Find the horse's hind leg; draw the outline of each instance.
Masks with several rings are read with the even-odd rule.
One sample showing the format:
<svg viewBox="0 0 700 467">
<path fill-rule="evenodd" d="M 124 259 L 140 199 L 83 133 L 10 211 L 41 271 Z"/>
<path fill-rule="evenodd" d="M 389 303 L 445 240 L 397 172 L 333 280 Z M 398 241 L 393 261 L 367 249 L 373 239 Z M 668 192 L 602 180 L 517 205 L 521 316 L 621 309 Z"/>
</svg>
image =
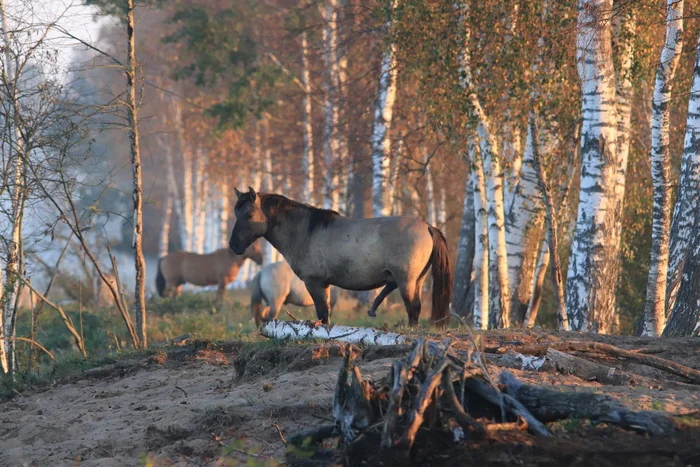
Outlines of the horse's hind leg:
<svg viewBox="0 0 700 467">
<path fill-rule="evenodd" d="M 285 298 L 282 294 L 281 296 L 275 297 L 270 304 L 268 313 L 264 318 L 265 321 L 269 321 L 275 319 L 277 319 L 280 312 L 284 304 Z"/>
<path fill-rule="evenodd" d="M 330 324 L 330 286 L 314 283 L 305 282 L 306 287 L 312 299 L 313 299 L 317 314 L 317 318 L 321 321 L 322 324 Z"/>
<path fill-rule="evenodd" d="M 381 291 L 375 299 L 368 313 L 369 316 L 374 317 L 376 316 L 376 311 L 377 309 L 383 301 L 391 292 L 397 288 L 397 284 L 392 282 L 391 282 L 386 284 L 386 285 Z"/>
<path fill-rule="evenodd" d="M 410 280 L 399 286 L 400 292 L 406 308 L 409 320 L 409 325 L 414 326 L 418 324 L 421 310 L 421 289 L 424 277 L 417 280 Z"/>
</svg>

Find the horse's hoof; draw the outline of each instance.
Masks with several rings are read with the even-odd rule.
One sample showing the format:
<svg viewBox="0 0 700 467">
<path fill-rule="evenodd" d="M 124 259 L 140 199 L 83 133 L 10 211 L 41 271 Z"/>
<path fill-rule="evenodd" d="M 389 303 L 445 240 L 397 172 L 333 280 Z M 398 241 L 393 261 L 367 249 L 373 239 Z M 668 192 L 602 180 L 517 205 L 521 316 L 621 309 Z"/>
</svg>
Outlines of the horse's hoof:
<svg viewBox="0 0 700 467">
<path fill-rule="evenodd" d="M 376 311 L 370 309 L 368 312 L 368 316 L 372 317 L 376 317 Z"/>
</svg>

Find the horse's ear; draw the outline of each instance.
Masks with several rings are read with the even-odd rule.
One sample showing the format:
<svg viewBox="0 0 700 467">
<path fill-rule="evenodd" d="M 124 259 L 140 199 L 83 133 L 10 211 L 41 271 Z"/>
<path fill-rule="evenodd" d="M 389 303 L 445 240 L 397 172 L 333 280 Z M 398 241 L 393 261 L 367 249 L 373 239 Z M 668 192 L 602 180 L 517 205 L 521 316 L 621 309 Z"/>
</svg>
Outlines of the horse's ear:
<svg viewBox="0 0 700 467">
<path fill-rule="evenodd" d="M 234 190 L 238 200 L 239 199 L 240 199 L 242 195 L 242 193 L 235 187 L 234 186 Z"/>
<path fill-rule="evenodd" d="M 252 201 L 255 202 L 257 198 L 257 195 L 254 189 L 253 188 L 249 186 L 249 194 L 251 198 Z"/>
</svg>

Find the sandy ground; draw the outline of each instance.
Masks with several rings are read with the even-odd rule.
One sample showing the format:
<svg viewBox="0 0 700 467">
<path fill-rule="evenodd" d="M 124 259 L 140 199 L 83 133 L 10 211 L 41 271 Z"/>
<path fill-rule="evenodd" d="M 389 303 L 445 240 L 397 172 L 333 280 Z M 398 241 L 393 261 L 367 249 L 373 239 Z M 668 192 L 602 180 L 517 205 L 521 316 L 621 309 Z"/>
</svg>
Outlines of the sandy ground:
<svg viewBox="0 0 700 467">
<path fill-rule="evenodd" d="M 344 349 L 335 345 L 273 346 L 245 347 L 241 344 L 230 343 L 207 348 L 177 347 L 151 357 L 120 362 L 91 370 L 16 397 L 0 405 L 0 465 L 52 465 L 117 466 L 134 465 L 237 465 L 250 459 L 269 463 L 283 462 L 285 449 L 282 438 L 298 430 L 329 422 L 334 385 Z M 578 391 L 595 389 L 612 395 L 639 409 L 662 409 L 675 413 L 700 412 L 700 392 L 693 389 L 668 390 L 639 387 L 603 387 L 594 382 L 584 382 L 572 375 L 515 372 L 525 382 Z M 375 379 L 385 376 L 396 351 L 368 351 L 358 360 L 364 376 Z M 696 364 L 700 357 L 700 348 L 679 345 L 688 355 L 679 359 Z M 496 345 L 509 337 L 501 335 L 490 343 Z"/>
</svg>

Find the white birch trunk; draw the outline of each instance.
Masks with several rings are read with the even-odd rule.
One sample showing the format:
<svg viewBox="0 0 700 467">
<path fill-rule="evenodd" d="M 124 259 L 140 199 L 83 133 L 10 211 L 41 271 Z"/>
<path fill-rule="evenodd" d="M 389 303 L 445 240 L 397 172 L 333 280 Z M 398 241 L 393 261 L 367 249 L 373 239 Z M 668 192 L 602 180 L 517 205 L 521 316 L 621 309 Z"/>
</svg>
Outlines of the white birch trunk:
<svg viewBox="0 0 700 467">
<path fill-rule="evenodd" d="M 312 114 L 312 106 L 309 63 L 308 52 L 308 42 L 306 30 L 301 35 L 302 59 L 302 82 L 304 94 L 303 103 L 303 117 L 302 121 L 303 131 L 302 175 L 303 177 L 302 195 L 305 202 L 312 205 L 314 204 L 314 164 L 313 141 Z"/>
<path fill-rule="evenodd" d="M 441 184 L 440 191 L 440 200 L 438 205 L 437 216 L 437 225 L 440 230 L 446 235 L 446 215 L 447 217 L 446 208 L 446 190 L 443 183 Z"/>
<path fill-rule="evenodd" d="M 172 205 L 176 216 L 181 249 L 186 250 L 189 239 L 188 227 L 182 199 L 179 192 L 179 185 L 176 178 L 174 164 L 170 146 L 164 144 L 161 140 L 161 144 L 165 149 L 167 169 L 168 184 L 168 188 L 172 201 Z"/>
<path fill-rule="evenodd" d="M 195 195 L 193 198 L 193 219 L 194 223 L 192 244 L 189 250 L 201 254 L 203 253 L 206 240 L 206 213 L 207 201 L 209 197 L 209 185 L 208 178 L 205 172 L 207 158 L 202 150 L 197 150 L 196 155 L 194 178 Z"/>
<path fill-rule="evenodd" d="M 339 206 L 339 177 L 338 173 L 339 157 L 339 114 L 337 104 L 338 78 L 339 74 L 337 56 L 338 45 L 337 28 L 337 18 L 338 0 L 328 0 L 327 4 L 321 8 L 324 25 L 322 37 L 326 70 L 324 82 L 325 106 L 324 104 L 323 149 L 325 165 L 324 184 L 324 208 L 337 210 Z"/>
<path fill-rule="evenodd" d="M 494 324 L 505 328 L 510 326 L 510 295 L 505 227 L 504 188 L 504 176 L 494 134 L 490 128 L 490 122 L 472 85 L 470 64 L 469 39 L 470 32 L 469 28 L 465 26 L 465 36 L 460 57 L 460 84 L 466 92 L 473 111 L 477 119 L 477 135 L 479 139 L 484 177 L 486 181 L 486 194 L 488 202 L 489 222 L 489 248 L 490 288 L 491 293 L 490 304 L 490 318 Z M 465 20 L 468 6 L 465 1 L 459 4 L 460 22 L 466 26 Z"/>
<path fill-rule="evenodd" d="M 614 323 L 616 275 L 614 269 L 616 261 L 611 255 L 614 249 L 614 214 L 617 156 L 617 114 L 615 106 L 614 73 L 611 46 L 611 30 L 612 0 L 579 0 L 577 43 L 577 57 L 582 96 L 582 164 L 578 213 L 569 263 L 566 298 L 571 330 L 609 333 Z"/>
<path fill-rule="evenodd" d="M 460 232 L 457 248 L 457 258 L 454 270 L 454 279 L 452 305 L 456 313 L 462 316 L 468 316 L 473 310 L 468 309 L 470 305 L 468 297 L 473 294 L 472 285 L 472 275 L 474 263 L 474 254 L 476 234 L 475 227 L 475 223 L 473 178 L 467 174 Z"/>
<path fill-rule="evenodd" d="M 176 104 L 174 111 L 175 127 L 178 135 L 180 158 L 182 170 L 182 193 L 181 210 L 182 216 L 180 222 L 182 243 L 181 248 L 186 251 L 191 251 L 193 242 L 194 224 L 194 205 L 193 198 L 194 192 L 192 166 L 193 162 L 192 154 L 188 147 L 182 119 L 182 109 L 180 104 Z"/>
<path fill-rule="evenodd" d="M 683 21 L 684 0 L 667 0 L 667 22 L 666 37 L 656 74 L 654 94 L 652 105 L 652 142 L 651 161 L 654 192 L 651 257 L 644 314 L 645 320 L 643 336 L 661 336 L 665 323 L 666 284 L 668 269 L 671 214 L 671 172 L 670 133 L 670 107 L 673 79 L 682 49 Z"/>
<path fill-rule="evenodd" d="M 373 199 L 373 216 L 378 217 L 390 215 L 391 203 L 389 193 L 391 145 L 388 133 L 391 127 L 396 91 L 397 70 L 395 55 L 396 44 L 392 41 L 388 48 L 383 53 L 381 64 L 381 72 L 378 89 L 378 96 L 376 104 L 373 130 L 371 139 L 372 147 L 372 177 Z M 392 19 L 390 18 L 385 25 L 387 34 L 391 34 Z M 392 16 L 396 6 L 397 0 L 392 0 L 390 16 Z"/>
<path fill-rule="evenodd" d="M 402 215 L 402 211 L 398 194 L 398 187 L 397 178 L 399 170 L 400 162 L 403 152 L 404 146 L 403 139 L 397 140 L 395 155 L 391 159 L 389 185 L 389 200 L 391 208 L 391 215 Z"/>
<path fill-rule="evenodd" d="M 506 219 L 506 235 L 508 262 L 509 280 L 510 289 L 515 295 L 517 291 L 526 252 L 526 236 L 532 226 L 540 222 L 543 214 L 541 194 L 537 188 L 537 181 L 535 172 L 533 168 L 533 145 L 538 144 L 533 138 L 532 133 L 528 126 L 524 155 L 518 181 L 513 194 L 511 203 L 508 208 L 508 213 Z"/>
<path fill-rule="evenodd" d="M 228 181 L 225 178 L 221 185 L 220 192 L 221 190 L 221 195 L 219 203 L 219 235 L 218 248 L 224 248 L 228 247 L 229 236 L 228 225 L 230 214 L 229 191 Z"/>
<path fill-rule="evenodd" d="M 479 329 L 488 329 L 489 321 L 489 263 L 488 211 L 488 202 L 486 196 L 486 188 L 480 154 L 475 150 L 470 150 L 472 169 L 471 177 L 474 194 L 475 236 L 474 269 L 474 285 L 475 289 L 474 308 L 474 328 Z"/>
<path fill-rule="evenodd" d="M 375 329 L 334 325 L 330 326 L 314 326 L 304 321 L 284 321 L 272 320 L 263 326 L 260 331 L 263 336 L 276 339 L 291 339 L 295 340 L 306 339 L 334 340 L 344 342 L 366 345 L 397 345 L 410 342 L 408 338 L 396 333 L 381 331 Z"/>
<path fill-rule="evenodd" d="M 683 155 L 681 163 L 679 185 L 673 216 L 670 237 L 670 254 L 667 290 L 667 309 L 669 313 L 675 308 L 676 296 L 680 286 L 690 243 L 693 236 L 693 224 L 698 203 L 700 178 L 700 131 L 700 37 L 697 46 L 694 70 L 688 105 Z"/>
<path fill-rule="evenodd" d="M 159 244 L 159 258 L 167 255 L 168 251 L 172 212 L 173 199 L 172 192 L 169 188 L 165 200 L 163 203 L 163 218 L 161 230 L 161 234 Z"/>
<path fill-rule="evenodd" d="M 23 156 L 24 148 L 19 126 L 19 105 L 17 88 L 19 80 L 12 65 L 10 32 L 8 26 L 4 0 L 0 0 L 0 11 L 4 50 L 4 65 L 2 71 L 4 78 L 4 90 L 7 94 L 3 97 L 9 101 L 8 109 L 11 115 L 5 115 L 9 150 L 9 161 L 14 162 L 11 176 L 10 197 L 11 236 L 6 245 L 7 253 L 5 260 L 5 283 L 0 282 L 5 295 L 1 295 L 3 308 L 0 312 L 1 337 L 6 338 L 0 342 L 0 363 L 5 373 L 11 372 L 15 368 L 14 341 L 10 339 L 15 336 L 15 329 L 16 299 L 19 292 L 20 282 L 16 276 L 19 271 L 21 250 L 20 246 L 22 229 L 22 190 Z"/>
<path fill-rule="evenodd" d="M 432 171 L 430 167 L 430 160 L 426 150 L 424 157 L 425 165 L 426 191 L 427 217 L 428 223 L 433 226 L 437 225 L 436 224 L 436 207 L 435 202 L 433 182 Z"/>
</svg>

